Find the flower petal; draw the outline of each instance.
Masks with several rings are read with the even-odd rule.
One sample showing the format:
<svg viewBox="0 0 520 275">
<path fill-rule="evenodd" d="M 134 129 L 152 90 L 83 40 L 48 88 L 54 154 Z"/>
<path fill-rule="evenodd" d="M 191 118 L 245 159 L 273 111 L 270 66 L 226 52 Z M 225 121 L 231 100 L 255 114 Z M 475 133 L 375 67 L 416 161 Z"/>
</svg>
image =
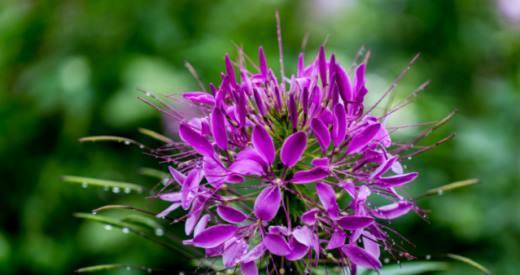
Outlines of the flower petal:
<svg viewBox="0 0 520 275">
<path fill-rule="evenodd" d="M 315 136 L 316 137 L 321 148 L 323 153 L 327 151 L 329 144 L 330 146 L 331 139 L 330 135 L 329 130 L 325 125 L 320 119 L 314 118 L 311 122 L 311 128 Z"/>
<path fill-rule="evenodd" d="M 382 265 L 380 261 L 369 253 L 363 249 L 356 246 L 352 244 L 343 247 L 342 250 L 347 256 L 352 263 L 360 266 L 377 270 L 381 269 Z"/>
<path fill-rule="evenodd" d="M 397 187 L 402 186 L 414 180 L 418 175 L 418 173 L 414 172 L 411 173 L 396 175 L 388 177 L 380 178 L 377 182 L 378 185 L 386 187 Z"/>
<path fill-rule="evenodd" d="M 203 155 L 212 156 L 214 152 L 211 143 L 207 140 L 201 135 L 195 131 L 186 123 L 182 123 L 179 127 L 179 134 L 181 139 L 185 142 L 192 146 L 194 150 Z"/>
<path fill-rule="evenodd" d="M 314 182 L 325 178 L 329 176 L 329 172 L 324 169 L 317 167 L 318 168 L 313 168 L 309 170 L 297 171 L 293 176 L 290 182 L 297 184 L 302 184 Z"/>
<path fill-rule="evenodd" d="M 367 216 L 355 216 L 351 215 L 353 216 L 346 216 L 341 218 L 337 220 L 338 224 L 343 228 L 347 230 L 355 230 L 360 229 L 366 227 L 370 225 L 374 222 L 374 218 Z"/>
<path fill-rule="evenodd" d="M 313 246 L 315 241 L 315 237 L 314 233 L 306 226 L 302 226 L 304 227 L 299 227 L 294 229 L 293 232 L 293 237 L 300 243 L 305 245 L 309 247 Z"/>
<path fill-rule="evenodd" d="M 302 223 L 306 224 L 311 226 L 315 224 L 317 219 L 317 214 L 319 211 L 319 209 L 317 208 L 313 208 L 305 212 L 301 215 L 301 219 Z"/>
<path fill-rule="evenodd" d="M 194 237 L 193 242 L 194 246 L 205 248 L 213 248 L 218 246 L 223 243 L 227 240 L 231 238 L 237 232 L 238 228 L 233 225 L 216 225 L 209 227 Z"/>
<path fill-rule="evenodd" d="M 193 231 L 194 232 L 194 236 L 196 236 L 205 229 L 210 218 L 210 215 L 208 214 L 206 214 L 202 216 L 195 227 Z"/>
<path fill-rule="evenodd" d="M 414 208 L 414 204 L 408 201 L 400 201 L 395 203 L 380 207 L 372 211 L 372 214 L 376 217 L 382 219 L 394 219 L 404 215 Z"/>
<path fill-rule="evenodd" d="M 242 274 L 247 275 L 258 275 L 258 269 L 256 263 L 253 261 L 249 261 L 251 262 L 242 262 L 240 266 L 240 267 Z"/>
<path fill-rule="evenodd" d="M 195 103 L 204 104 L 212 106 L 215 104 L 215 100 L 213 96 L 212 95 L 205 92 L 186 92 L 181 95 L 186 99 L 189 100 Z"/>
<path fill-rule="evenodd" d="M 270 164 L 274 163 L 275 157 L 275 153 L 276 153 L 274 144 L 272 139 L 268 132 L 265 129 L 265 128 L 259 125 L 256 125 L 253 130 L 252 137 L 252 142 L 257 152 Z"/>
<path fill-rule="evenodd" d="M 290 168 L 294 166 L 301 158 L 306 148 L 307 144 L 307 138 L 305 132 L 296 132 L 287 137 L 282 145 L 280 155 L 281 161 L 286 167 Z"/>
<path fill-rule="evenodd" d="M 381 124 L 377 123 L 378 124 L 373 124 L 366 127 L 362 130 L 354 135 L 348 145 L 348 147 L 346 153 L 348 154 L 352 154 L 357 153 L 373 140 L 373 139 L 379 131 L 381 127 Z"/>
<path fill-rule="evenodd" d="M 329 185 L 325 183 L 317 183 L 316 185 L 316 189 L 317 193 L 322 205 L 324 206 L 328 213 L 330 215 L 334 218 L 338 216 L 340 211 L 339 212 L 339 207 L 336 200 L 336 195 L 333 188 Z"/>
<path fill-rule="evenodd" d="M 185 175 L 173 168 L 173 167 L 170 166 L 168 167 L 170 174 L 175 181 L 176 181 L 181 187 L 186 177 Z"/>
<path fill-rule="evenodd" d="M 247 219 L 247 215 L 240 211 L 234 208 L 227 206 L 221 205 L 217 207 L 217 214 L 224 220 L 230 223 L 239 223 Z"/>
<path fill-rule="evenodd" d="M 260 193 L 256 199 L 254 206 L 254 212 L 256 216 L 260 219 L 264 221 L 269 221 L 273 219 L 276 215 L 279 209 L 281 201 L 281 193 L 279 187 L 275 186 L 271 186 L 266 188 Z"/>
<path fill-rule="evenodd" d="M 335 249 L 341 247 L 345 244 L 346 235 L 343 229 L 336 229 L 333 233 L 327 245 L 326 249 L 329 250 Z"/>
<path fill-rule="evenodd" d="M 261 164 L 256 161 L 248 159 L 239 159 L 241 160 L 236 160 L 230 167 L 229 169 L 234 173 L 235 173 L 246 176 L 251 175 L 261 176 L 264 175 L 264 169 Z"/>
<path fill-rule="evenodd" d="M 179 203 L 173 203 L 167 208 L 155 216 L 158 218 L 163 218 L 167 216 L 167 215 L 181 206 L 181 204 Z"/>
<path fill-rule="evenodd" d="M 323 46 L 321 46 L 319 52 L 317 61 L 318 65 L 318 69 L 321 81 L 322 81 L 322 85 L 323 87 L 327 86 L 327 67 L 326 56 L 325 51 Z"/>
<path fill-rule="evenodd" d="M 345 140 L 346 134 L 346 115 L 344 107 L 341 103 L 338 103 L 334 108 L 333 132 L 332 130 L 334 145 L 334 146 L 338 146 Z"/>
<path fill-rule="evenodd" d="M 159 195 L 159 198 L 162 200 L 172 202 L 177 202 L 181 201 L 182 198 L 182 194 L 179 192 L 171 192 L 169 193 L 164 193 Z"/>
<path fill-rule="evenodd" d="M 291 252 L 287 255 L 285 256 L 287 260 L 292 261 L 296 261 L 302 259 L 307 254 L 309 250 L 309 246 L 300 243 L 294 239 L 291 239 L 289 243 L 292 248 Z"/>
<path fill-rule="evenodd" d="M 233 242 L 228 246 L 224 248 L 224 252 L 222 256 L 222 258 L 224 266 L 228 268 L 236 265 L 241 257 L 247 252 L 247 243 L 242 239 L 238 239 L 240 240 L 230 240 Z"/>
<path fill-rule="evenodd" d="M 275 255 L 280 256 L 285 256 L 290 254 L 292 249 L 285 239 L 282 236 L 273 234 L 267 234 L 264 238 L 262 242 L 264 244 L 268 251 Z"/>
<path fill-rule="evenodd" d="M 211 114 L 211 124 L 213 136 L 218 147 L 222 149 L 223 150 L 227 150 L 227 135 L 226 130 L 225 117 L 221 110 L 218 108 L 214 108 L 213 112 Z"/>
<path fill-rule="evenodd" d="M 266 249 L 263 243 L 260 243 L 257 245 L 244 255 L 241 260 L 243 262 L 248 262 L 255 261 L 262 257 L 264 254 Z"/>
</svg>

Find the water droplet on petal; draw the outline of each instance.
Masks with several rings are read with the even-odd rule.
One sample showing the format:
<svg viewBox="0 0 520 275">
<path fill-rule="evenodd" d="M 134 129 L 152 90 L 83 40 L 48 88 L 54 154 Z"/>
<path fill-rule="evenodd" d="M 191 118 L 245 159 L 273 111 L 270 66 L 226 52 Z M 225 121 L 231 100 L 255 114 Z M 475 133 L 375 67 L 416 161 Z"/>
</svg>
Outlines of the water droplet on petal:
<svg viewBox="0 0 520 275">
<path fill-rule="evenodd" d="M 104 226 L 104 229 L 109 231 L 112 230 L 112 226 L 109 224 L 108 224 Z"/>
<path fill-rule="evenodd" d="M 128 234 L 130 232 L 128 228 L 127 227 L 123 227 L 122 229 L 122 233 L 124 234 Z"/>
<path fill-rule="evenodd" d="M 161 228 L 156 228 L 155 231 L 155 235 L 160 237 L 161 236 L 165 235 L 164 234 L 164 230 Z"/>
<path fill-rule="evenodd" d="M 118 193 L 120 192 L 120 188 L 118 187 L 113 187 L 112 190 L 112 192 L 117 194 Z"/>
</svg>

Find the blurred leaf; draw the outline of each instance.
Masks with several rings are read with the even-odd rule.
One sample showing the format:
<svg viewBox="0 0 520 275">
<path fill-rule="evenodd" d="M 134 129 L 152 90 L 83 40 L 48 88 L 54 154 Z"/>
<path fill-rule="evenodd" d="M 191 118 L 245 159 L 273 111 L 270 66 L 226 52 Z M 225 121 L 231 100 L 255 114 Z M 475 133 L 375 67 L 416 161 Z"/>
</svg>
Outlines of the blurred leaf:
<svg viewBox="0 0 520 275">
<path fill-rule="evenodd" d="M 135 191 L 142 194 L 143 187 L 137 184 L 124 182 L 115 181 L 100 179 L 91 178 L 75 176 L 62 176 L 63 181 L 72 183 L 81 184 L 85 188 L 89 186 L 89 185 L 108 188 L 111 188 L 114 193 L 118 193 L 122 191 L 126 193 L 130 193 L 131 191 Z"/>
<path fill-rule="evenodd" d="M 467 257 L 455 254 L 447 254 L 447 257 L 461 262 L 466 264 L 472 267 L 481 271 L 482 273 L 487 274 L 492 274 L 487 268 L 473 260 Z"/>
</svg>

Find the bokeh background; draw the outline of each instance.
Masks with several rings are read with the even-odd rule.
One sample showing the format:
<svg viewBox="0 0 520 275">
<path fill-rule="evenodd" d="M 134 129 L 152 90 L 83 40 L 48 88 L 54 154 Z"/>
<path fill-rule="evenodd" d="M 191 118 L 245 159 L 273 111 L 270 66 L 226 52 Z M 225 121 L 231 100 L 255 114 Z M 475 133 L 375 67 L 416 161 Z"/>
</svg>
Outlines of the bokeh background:
<svg viewBox="0 0 520 275">
<path fill-rule="evenodd" d="M 143 127 L 167 134 L 167 124 L 158 112 L 137 99 L 143 88 L 162 94 L 199 89 L 183 64 L 188 60 L 195 67 L 205 83 L 218 81 L 225 53 L 237 56 L 235 45 L 242 45 L 247 54 L 256 59 L 257 46 L 262 45 L 268 54 L 270 64 L 277 68 L 277 51 L 274 13 L 280 9 L 287 72 L 293 69 L 305 33 L 309 33 L 307 60 L 314 58 L 316 49 L 326 39 L 328 52 L 334 51 L 341 61 L 348 65 L 362 45 L 372 50 L 368 71 L 368 87 L 373 101 L 418 51 L 423 55 L 396 90 L 396 103 L 423 81 L 430 79 L 433 83 L 413 104 L 402 111 L 391 125 L 406 124 L 439 119 L 455 108 L 459 111 L 454 120 L 423 143 L 428 144 L 455 131 L 457 139 L 407 162 L 408 168 L 421 171 L 421 177 L 406 191 L 414 196 L 436 186 L 468 178 L 480 178 L 481 184 L 419 201 L 421 207 L 430 210 L 428 223 L 411 214 L 394 225 L 418 247 L 409 250 L 420 258 L 430 255 L 434 257 L 450 252 L 468 256 L 485 265 L 497 274 L 518 274 L 520 267 L 520 107 L 520 0 L 375 1 L 333 0 L 282 1 L 108 1 L 104 0 L 62 1 L 2 0 L 0 6 L 0 274 L 67 274 L 79 267 L 105 263 L 127 263 L 174 270 L 190 270 L 190 259 L 118 230 L 107 231 L 101 225 L 73 218 L 73 212 L 86 212 L 106 203 L 124 203 L 138 205 L 156 211 L 166 205 L 134 194 L 116 194 L 92 187 L 86 188 L 61 182 L 61 176 L 68 174 L 136 182 L 151 186 L 157 182 L 138 174 L 140 167 L 164 168 L 135 147 L 104 143 L 79 143 L 78 138 L 91 135 L 112 134 L 138 139 L 153 145 L 153 141 L 139 134 L 136 128 Z M 441 274 L 476 274 L 475 270 L 460 264 L 450 264 L 450 269 Z M 405 129 L 396 136 L 405 142 L 417 129 Z M 118 274 L 134 274 L 123 270 Z"/>
</svg>

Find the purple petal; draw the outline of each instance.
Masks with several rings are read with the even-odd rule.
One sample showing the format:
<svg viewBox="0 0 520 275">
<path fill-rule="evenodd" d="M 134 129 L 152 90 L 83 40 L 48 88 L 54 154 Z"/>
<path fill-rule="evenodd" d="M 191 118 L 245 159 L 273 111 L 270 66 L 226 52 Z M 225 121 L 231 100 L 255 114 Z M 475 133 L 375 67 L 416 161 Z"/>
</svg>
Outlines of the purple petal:
<svg viewBox="0 0 520 275">
<path fill-rule="evenodd" d="M 328 126 L 329 125 L 333 123 L 333 115 L 331 111 L 327 109 L 323 109 L 319 116 L 319 118 L 324 124 Z"/>
<path fill-rule="evenodd" d="M 259 243 L 258 245 L 253 248 L 246 254 L 242 257 L 241 261 L 244 262 L 248 262 L 255 261 L 261 258 L 264 254 L 266 249 L 263 243 Z"/>
<path fill-rule="evenodd" d="M 399 202 L 380 207 L 372 211 L 372 214 L 376 217 L 382 219 L 394 219 L 406 214 L 411 210 L 414 208 L 414 204 L 408 201 L 399 201 Z"/>
<path fill-rule="evenodd" d="M 275 186 L 271 186 L 266 188 L 260 193 L 256 199 L 254 206 L 254 212 L 256 216 L 260 219 L 264 221 L 269 221 L 273 219 L 276 215 L 279 209 L 281 201 L 281 193 L 279 187 Z"/>
<path fill-rule="evenodd" d="M 362 238 L 363 240 L 364 249 L 374 257 L 377 258 L 379 258 L 380 254 L 380 249 L 379 244 L 374 240 L 376 240 L 375 236 L 374 236 L 366 231 L 364 231 L 363 235 L 367 236 Z"/>
<path fill-rule="evenodd" d="M 298 117 L 297 106 L 294 93 L 293 93 L 289 95 L 289 99 L 288 106 L 290 120 L 292 125 L 293 129 L 297 129 L 298 125 Z"/>
<path fill-rule="evenodd" d="M 224 220 L 230 223 L 239 223 L 247 219 L 247 215 L 246 215 L 242 212 L 234 208 L 227 206 L 221 205 L 217 207 L 217 212 L 220 217 Z"/>
<path fill-rule="evenodd" d="M 252 175 L 261 176 L 265 174 L 264 169 L 261 164 L 253 160 L 247 159 L 240 159 L 242 160 L 237 160 L 231 165 L 229 169 L 234 173 L 235 173 L 246 176 Z"/>
<path fill-rule="evenodd" d="M 198 169 L 192 169 L 189 173 L 184 182 L 181 190 L 182 196 L 182 205 L 184 209 L 188 208 L 191 202 L 190 193 L 197 189 L 203 176 L 202 175 L 202 171 Z"/>
<path fill-rule="evenodd" d="M 198 133 L 191 128 L 188 124 L 182 123 L 179 127 L 179 133 L 182 140 L 192 146 L 194 150 L 203 155 L 211 157 L 213 154 L 213 147 L 210 142 Z"/>
<path fill-rule="evenodd" d="M 196 236 L 206 228 L 208 221 L 209 223 L 210 215 L 208 214 L 206 214 L 202 216 L 195 227 L 193 231 L 194 235 L 195 236 Z"/>
<path fill-rule="evenodd" d="M 263 116 L 267 115 L 266 114 L 266 110 L 263 99 L 262 98 L 257 89 L 254 89 L 253 92 L 254 97 L 259 113 Z"/>
<path fill-rule="evenodd" d="M 317 214 L 319 211 L 319 209 L 315 208 L 313 208 L 305 212 L 301 215 L 301 219 L 302 223 L 306 224 L 311 226 L 315 224 L 317 219 Z"/>
<path fill-rule="evenodd" d="M 307 226 L 302 226 L 304 227 L 295 228 L 293 231 L 293 236 L 298 242 L 307 246 L 310 247 L 314 246 L 315 239 L 315 235 L 314 234 Z"/>
<path fill-rule="evenodd" d="M 205 248 L 213 248 L 218 246 L 223 243 L 227 240 L 231 238 L 237 232 L 238 228 L 233 225 L 216 225 L 209 227 L 194 237 L 193 242 L 194 246 Z"/>
<path fill-rule="evenodd" d="M 178 202 L 182 200 L 182 194 L 179 192 L 172 192 L 168 193 L 164 193 L 159 195 L 159 198 L 162 200 L 172 202 Z"/>
<path fill-rule="evenodd" d="M 290 182 L 297 184 L 302 184 L 314 182 L 325 178 L 329 176 L 329 172 L 322 168 L 318 167 L 309 170 L 297 171 L 293 176 Z"/>
<path fill-rule="evenodd" d="M 347 230 L 355 230 L 360 229 L 366 227 L 370 225 L 374 222 L 374 218 L 367 216 L 346 216 L 337 220 L 338 224 L 343 228 Z"/>
<path fill-rule="evenodd" d="M 322 157 L 324 158 L 316 158 L 311 161 L 311 164 L 314 166 L 324 168 L 328 168 L 329 166 L 329 159 L 326 157 Z"/>
<path fill-rule="evenodd" d="M 243 239 L 239 239 L 239 240 L 234 241 L 225 248 L 222 257 L 223 263 L 225 267 L 231 267 L 236 265 L 241 257 L 247 252 L 247 244 Z"/>
<path fill-rule="evenodd" d="M 188 216 L 184 225 L 185 225 L 185 234 L 188 236 L 193 232 L 194 228 L 198 222 L 203 209 L 193 210 L 193 207 L 192 210 Z"/>
<path fill-rule="evenodd" d="M 353 154 L 358 152 L 362 149 L 373 140 L 373 139 L 379 131 L 381 127 L 382 126 L 378 123 L 379 124 L 373 124 L 368 126 L 361 131 L 354 135 L 352 139 L 349 143 L 348 148 L 346 152 L 348 154 Z"/>
<path fill-rule="evenodd" d="M 306 148 L 307 144 L 307 138 L 305 132 L 296 132 L 287 137 L 282 145 L 280 155 L 281 161 L 286 167 L 290 168 L 294 166 L 301 158 Z"/>
<path fill-rule="evenodd" d="M 360 266 L 377 270 L 381 269 L 382 265 L 378 259 L 374 257 L 364 250 L 354 245 L 350 244 L 343 247 L 342 250 L 347 256 L 352 263 Z"/>
<path fill-rule="evenodd" d="M 365 64 L 360 64 L 356 69 L 355 75 L 356 73 L 355 86 L 355 91 L 356 95 L 355 96 L 355 100 L 359 102 L 363 100 L 363 98 L 366 93 L 366 89 L 363 89 L 365 85 L 365 71 L 366 67 Z"/>
<path fill-rule="evenodd" d="M 268 67 L 266 57 L 264 51 L 262 47 L 260 47 L 258 51 L 259 61 L 260 70 L 263 76 L 266 77 L 268 76 Z"/>
<path fill-rule="evenodd" d="M 329 130 L 323 123 L 322 121 L 316 118 L 313 118 L 311 124 L 311 128 L 318 141 L 319 144 L 322 149 L 322 152 L 324 153 L 326 152 L 331 141 Z"/>
<path fill-rule="evenodd" d="M 338 83 L 339 93 L 345 105 L 345 108 L 348 108 L 348 104 L 352 101 L 352 89 L 349 76 L 348 75 L 345 71 L 340 65 L 336 65 L 335 70 L 337 82 Z"/>
<path fill-rule="evenodd" d="M 345 110 L 343 105 L 339 103 L 334 108 L 334 112 L 333 129 L 332 134 L 333 132 L 333 138 L 334 144 L 336 147 L 340 145 L 345 139 L 346 135 L 346 115 Z"/>
<path fill-rule="evenodd" d="M 240 266 L 240 267 L 242 274 L 247 275 L 258 275 L 258 269 L 256 263 L 253 261 L 249 261 L 251 262 L 242 262 Z"/>
<path fill-rule="evenodd" d="M 276 151 L 274 144 L 272 139 L 268 132 L 265 129 L 265 128 L 259 125 L 256 125 L 253 130 L 252 137 L 252 142 L 257 152 L 270 164 L 274 163 Z"/>
<path fill-rule="evenodd" d="M 173 167 L 170 166 L 168 167 L 170 174 L 175 181 L 181 186 L 183 184 L 186 177 L 185 175 L 173 168 Z"/>
<path fill-rule="evenodd" d="M 393 165 L 398 158 L 396 155 L 395 157 L 389 158 L 375 169 L 370 176 L 370 178 L 378 178 L 389 170 L 390 170 Z"/>
<path fill-rule="evenodd" d="M 327 69 L 326 56 L 325 51 L 323 46 L 321 46 L 319 51 L 317 63 L 318 63 L 318 67 L 320 76 L 320 78 L 322 81 L 322 85 L 323 87 L 327 86 Z"/>
<path fill-rule="evenodd" d="M 212 95 L 205 92 L 186 92 L 181 95 L 186 99 L 189 100 L 195 103 L 204 104 L 213 106 L 215 104 L 215 100 L 213 96 Z"/>
<path fill-rule="evenodd" d="M 336 229 L 333 233 L 327 245 L 326 249 L 329 250 L 335 249 L 341 247 L 345 244 L 346 235 L 344 231 L 341 229 Z"/>
<path fill-rule="evenodd" d="M 230 56 L 226 54 L 225 59 L 225 64 L 227 76 L 229 77 L 230 84 L 234 87 L 236 87 L 237 86 L 236 77 L 233 65 L 229 57 Z"/>
<path fill-rule="evenodd" d="M 411 172 L 413 173 L 410 173 L 381 178 L 377 181 L 377 184 L 386 187 L 397 187 L 402 186 L 414 180 L 418 175 L 419 174 L 415 172 Z"/>
<path fill-rule="evenodd" d="M 268 232 L 271 234 L 281 235 L 285 235 L 287 236 L 291 234 L 286 226 L 278 225 L 272 225 L 274 226 L 270 226 Z"/>
<path fill-rule="evenodd" d="M 179 203 L 173 203 L 167 208 L 155 216 L 158 218 L 163 218 L 167 216 L 167 215 L 181 206 L 181 204 Z"/>
<path fill-rule="evenodd" d="M 225 119 L 224 115 L 220 109 L 219 108 L 215 108 L 211 114 L 211 121 L 212 131 L 216 144 L 223 150 L 227 150 L 227 137 Z"/>
<path fill-rule="evenodd" d="M 334 189 L 329 185 L 325 183 L 317 183 L 316 185 L 316 189 L 317 193 L 322 205 L 324 206 L 328 213 L 328 214 L 332 216 L 333 218 L 338 216 L 340 211 L 339 212 L 339 207 L 336 200 L 336 195 Z"/>
<path fill-rule="evenodd" d="M 247 102 L 246 101 L 246 97 L 245 92 L 243 89 L 239 89 L 238 100 L 237 104 L 236 105 L 236 110 L 238 118 L 239 124 L 242 127 L 244 127 L 246 122 L 246 111 L 247 113 L 246 106 Z"/>
<path fill-rule="evenodd" d="M 287 260 L 292 261 L 296 261 L 302 259 L 307 254 L 309 250 L 309 246 L 300 243 L 294 239 L 291 239 L 289 243 L 292 248 L 291 253 L 286 256 L 285 256 Z"/>
<path fill-rule="evenodd" d="M 287 242 L 282 236 L 273 234 L 267 234 L 264 238 L 262 243 L 264 244 L 268 251 L 275 255 L 280 256 L 285 256 L 290 254 L 292 249 L 291 248 Z"/>
</svg>

